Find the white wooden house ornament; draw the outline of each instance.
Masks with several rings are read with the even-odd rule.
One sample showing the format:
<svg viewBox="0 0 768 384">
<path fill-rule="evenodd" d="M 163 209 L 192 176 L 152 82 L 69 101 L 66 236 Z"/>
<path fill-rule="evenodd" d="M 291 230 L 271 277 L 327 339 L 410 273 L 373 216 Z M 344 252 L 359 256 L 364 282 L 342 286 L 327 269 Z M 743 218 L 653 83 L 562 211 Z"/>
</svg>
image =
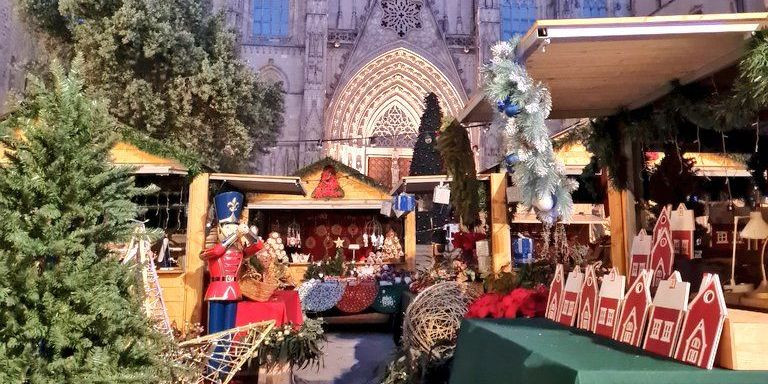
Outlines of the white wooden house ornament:
<svg viewBox="0 0 768 384">
<path fill-rule="evenodd" d="M 564 273 L 562 264 L 557 264 L 554 276 L 550 286 L 547 302 L 546 312 L 545 317 L 557 322 L 564 289 Z"/>
<path fill-rule="evenodd" d="M 594 313 L 594 322 L 591 330 L 596 334 L 606 337 L 612 337 L 624 297 L 626 277 L 619 274 L 616 268 L 613 268 L 608 275 L 604 276 L 600 287 L 597 307 Z"/>
<path fill-rule="evenodd" d="M 566 326 L 574 327 L 577 316 L 580 294 L 584 279 L 584 273 L 581 272 L 580 267 L 576 266 L 573 271 L 569 273 L 565 285 L 559 312 L 558 322 Z"/>
<path fill-rule="evenodd" d="M 679 272 L 675 271 L 667 280 L 661 281 L 653 300 L 649 315 L 647 330 L 643 345 L 644 350 L 667 357 L 673 356 L 683 318 L 687 308 L 690 287 L 690 283 L 683 282 Z"/>
<path fill-rule="evenodd" d="M 694 236 L 695 224 L 694 211 L 688 209 L 681 203 L 674 211 L 670 212 L 670 227 L 674 253 L 681 255 L 689 259 L 694 258 Z"/>
<path fill-rule="evenodd" d="M 680 361 L 707 369 L 711 369 L 713 365 L 727 312 L 721 285 L 718 275 L 714 274 L 705 274 L 698 293 L 689 306 L 684 316 L 679 338 L 676 348 L 674 358 Z"/>
<path fill-rule="evenodd" d="M 668 229 L 665 228 L 661 230 L 656 239 L 653 247 L 651 251 L 650 263 L 649 267 L 653 273 L 651 284 L 652 290 L 655 290 L 659 283 L 663 280 L 668 278 L 672 271 L 674 260 L 674 254 L 672 246 L 672 241 L 670 233 Z"/>
<path fill-rule="evenodd" d="M 637 235 L 633 239 L 629 263 L 630 268 L 629 273 L 629 281 L 630 285 L 634 283 L 635 280 L 642 270 L 649 268 L 651 251 L 653 243 L 651 235 L 647 234 L 645 230 L 641 229 Z"/>
<path fill-rule="evenodd" d="M 593 265 L 588 265 L 585 270 L 583 282 L 579 299 L 577 327 L 584 330 L 591 331 L 595 312 L 597 307 L 599 290 L 598 289 L 598 282 Z"/>
<path fill-rule="evenodd" d="M 625 295 L 617 326 L 615 327 L 613 338 L 618 341 L 635 346 L 640 346 L 644 328 L 649 308 L 651 304 L 650 282 L 651 278 L 651 272 L 645 269 L 638 277 L 633 285 L 630 286 L 629 290 Z"/>
</svg>

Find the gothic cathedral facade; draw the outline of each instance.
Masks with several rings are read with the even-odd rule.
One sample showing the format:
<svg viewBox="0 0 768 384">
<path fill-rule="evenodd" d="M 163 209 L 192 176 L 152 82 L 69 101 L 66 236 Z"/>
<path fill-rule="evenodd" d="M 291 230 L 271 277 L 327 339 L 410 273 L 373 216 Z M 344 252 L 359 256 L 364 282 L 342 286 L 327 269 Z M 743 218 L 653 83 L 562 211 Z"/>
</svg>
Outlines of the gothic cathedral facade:
<svg viewBox="0 0 768 384">
<path fill-rule="evenodd" d="M 437 94 L 444 114 L 456 116 L 479 85 L 479 67 L 488 59 L 491 44 L 519 33 L 525 33 L 536 19 L 626 16 L 633 15 L 630 0 L 276 0 L 220 0 L 217 5 L 227 12 L 229 22 L 239 33 L 242 58 L 267 81 L 282 83 L 285 96 L 285 123 L 277 145 L 254 164 L 255 172 L 267 174 L 287 174 L 328 155 L 386 184 L 407 174 L 425 97 L 430 91 Z M 477 147 L 478 167 L 491 165 L 500 158 L 496 135 L 471 128 L 470 137 Z"/>
</svg>

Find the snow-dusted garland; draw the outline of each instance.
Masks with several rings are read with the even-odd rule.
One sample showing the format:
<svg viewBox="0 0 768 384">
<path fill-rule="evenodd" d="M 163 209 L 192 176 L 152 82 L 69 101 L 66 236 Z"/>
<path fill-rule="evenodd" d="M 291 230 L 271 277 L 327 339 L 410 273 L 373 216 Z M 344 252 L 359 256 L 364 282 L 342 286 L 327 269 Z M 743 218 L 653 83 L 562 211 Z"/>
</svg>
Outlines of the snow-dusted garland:
<svg viewBox="0 0 768 384">
<path fill-rule="evenodd" d="M 564 165 L 556 160 L 548 129 L 545 122 L 551 111 L 552 105 L 551 95 L 543 84 L 532 79 L 523 66 L 516 62 L 515 50 L 520 37 L 516 37 L 508 42 L 499 42 L 492 47 L 492 60 L 483 70 L 485 92 L 488 98 L 497 102 L 497 106 L 502 115 L 495 123 L 500 125 L 505 138 L 506 156 L 505 161 L 513 163 L 514 171 L 513 177 L 515 183 L 520 189 L 523 204 L 536 210 L 538 219 L 547 226 L 551 225 L 560 219 L 567 222 L 571 216 L 573 204 L 571 194 L 578 186 L 577 182 L 566 177 Z"/>
</svg>

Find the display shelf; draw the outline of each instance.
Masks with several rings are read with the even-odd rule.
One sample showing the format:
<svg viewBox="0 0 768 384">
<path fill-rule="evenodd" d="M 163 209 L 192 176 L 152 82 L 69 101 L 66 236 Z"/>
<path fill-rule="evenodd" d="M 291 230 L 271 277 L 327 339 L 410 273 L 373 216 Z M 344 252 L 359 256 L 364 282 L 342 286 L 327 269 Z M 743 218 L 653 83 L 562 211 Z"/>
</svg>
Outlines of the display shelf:
<svg viewBox="0 0 768 384">
<path fill-rule="evenodd" d="M 167 275 L 176 274 L 180 274 L 184 273 L 184 269 L 182 268 L 171 268 L 169 269 L 157 269 L 157 273 L 160 274 L 169 274 Z"/>
</svg>

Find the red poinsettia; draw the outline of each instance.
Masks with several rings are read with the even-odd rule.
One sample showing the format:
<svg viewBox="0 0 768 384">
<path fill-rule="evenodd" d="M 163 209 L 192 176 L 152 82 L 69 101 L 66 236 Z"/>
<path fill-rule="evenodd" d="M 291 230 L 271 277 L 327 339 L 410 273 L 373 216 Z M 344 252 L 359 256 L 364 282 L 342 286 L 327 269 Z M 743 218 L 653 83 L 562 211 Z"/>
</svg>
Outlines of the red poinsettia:
<svg viewBox="0 0 768 384">
<path fill-rule="evenodd" d="M 468 312 L 465 316 L 469 318 L 515 318 L 519 315 L 526 317 L 534 317 L 543 316 L 545 311 L 548 290 L 546 286 L 541 285 L 534 289 L 518 288 L 505 295 L 501 295 L 497 293 L 488 293 L 483 295 L 470 304 Z"/>
<path fill-rule="evenodd" d="M 470 252 L 474 250 L 476 245 L 476 241 L 482 240 L 486 238 L 486 234 L 475 232 L 458 232 L 453 235 L 452 244 L 454 248 L 459 248 L 466 252 Z"/>
</svg>

